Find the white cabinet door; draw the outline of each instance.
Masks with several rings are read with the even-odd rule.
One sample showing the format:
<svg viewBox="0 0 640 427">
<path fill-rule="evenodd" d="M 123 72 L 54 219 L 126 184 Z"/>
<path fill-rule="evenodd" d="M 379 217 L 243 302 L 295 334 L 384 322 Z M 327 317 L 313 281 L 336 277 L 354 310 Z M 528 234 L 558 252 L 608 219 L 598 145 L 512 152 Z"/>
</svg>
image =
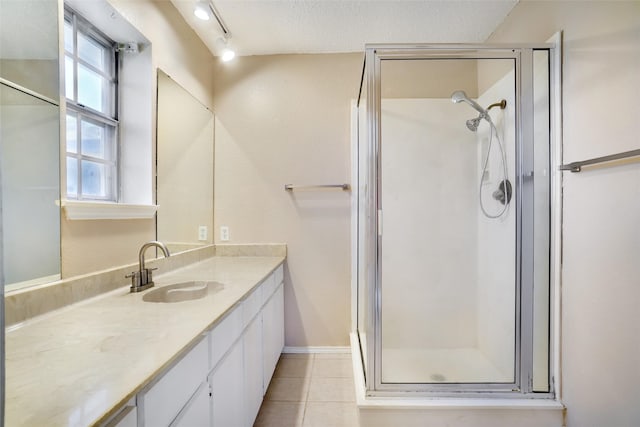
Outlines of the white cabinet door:
<svg viewBox="0 0 640 427">
<path fill-rule="evenodd" d="M 211 427 L 211 422 L 210 395 L 209 390 L 209 385 L 205 380 L 201 385 L 187 405 L 172 425 L 172 427 Z"/>
<path fill-rule="evenodd" d="M 244 351 L 244 375 L 245 427 L 252 427 L 261 405 L 263 394 L 263 362 L 262 339 L 262 315 L 260 312 L 253 320 L 246 329 L 243 337 Z"/>
<path fill-rule="evenodd" d="M 263 394 L 265 394 L 277 363 L 284 346 L 284 307 L 283 286 L 281 283 L 274 294 L 268 301 L 263 309 L 263 347 L 264 351 L 263 360 Z"/>
<path fill-rule="evenodd" d="M 212 391 L 212 413 L 213 427 L 244 427 L 243 388 L 244 383 L 243 370 L 243 340 L 240 339 L 218 365 L 214 370 L 209 379 Z"/>
</svg>

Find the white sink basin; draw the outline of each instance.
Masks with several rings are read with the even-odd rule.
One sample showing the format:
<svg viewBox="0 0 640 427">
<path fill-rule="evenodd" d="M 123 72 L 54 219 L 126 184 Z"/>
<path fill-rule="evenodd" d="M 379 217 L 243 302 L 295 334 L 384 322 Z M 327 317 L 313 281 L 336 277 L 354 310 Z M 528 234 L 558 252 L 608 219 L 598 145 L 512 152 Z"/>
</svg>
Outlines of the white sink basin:
<svg viewBox="0 0 640 427">
<path fill-rule="evenodd" d="M 172 303 L 200 299 L 211 293 L 215 293 L 223 289 L 224 285 L 218 282 L 212 281 L 190 281 L 169 285 L 157 288 L 146 293 L 143 297 L 143 301 L 147 302 L 164 303 Z"/>
</svg>

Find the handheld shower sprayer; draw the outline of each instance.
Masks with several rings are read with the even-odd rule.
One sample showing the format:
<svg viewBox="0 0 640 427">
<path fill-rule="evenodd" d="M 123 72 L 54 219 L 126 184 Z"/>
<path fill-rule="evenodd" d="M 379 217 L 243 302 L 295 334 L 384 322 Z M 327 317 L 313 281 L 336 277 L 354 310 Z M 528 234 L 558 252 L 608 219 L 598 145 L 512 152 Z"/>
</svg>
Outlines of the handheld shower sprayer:
<svg viewBox="0 0 640 427">
<path fill-rule="evenodd" d="M 464 91 L 459 90 L 452 93 L 451 97 L 452 103 L 457 103 L 464 102 L 468 104 L 473 108 L 479 112 L 479 116 L 473 119 L 466 120 L 466 125 L 469 130 L 476 133 L 481 120 L 484 119 L 491 123 L 491 118 L 488 113 L 489 110 L 494 107 L 499 107 L 505 110 L 507 102 L 504 99 L 498 102 L 491 104 L 486 110 L 476 102 L 469 98 Z"/>
<path fill-rule="evenodd" d="M 499 107 L 505 110 L 507 102 L 503 98 L 501 101 L 491 104 L 486 110 L 476 102 L 469 98 L 464 91 L 459 90 L 453 92 L 451 96 L 451 101 L 456 104 L 462 102 L 466 103 L 479 112 L 478 117 L 466 121 L 467 128 L 472 132 L 476 132 L 483 118 L 488 122 L 490 131 L 489 144 L 484 158 L 481 177 L 485 176 L 488 166 L 488 162 L 494 136 L 497 141 L 502 162 L 502 179 L 497 190 L 493 192 L 492 197 L 503 205 L 500 211 L 494 214 L 488 212 L 485 208 L 482 195 L 484 179 L 480 178 L 479 199 L 480 209 L 487 218 L 494 219 L 500 218 L 506 213 L 510 203 L 512 195 L 512 186 L 508 179 L 508 174 L 505 150 L 496 127 L 487 111 L 494 107 Z"/>
<path fill-rule="evenodd" d="M 479 118 L 488 118 L 487 110 L 481 107 L 478 103 L 467 97 L 466 93 L 463 91 L 456 91 L 451 95 L 451 99 L 453 103 L 457 103 L 464 102 L 468 104 L 473 108 L 479 112 L 480 114 Z"/>
</svg>

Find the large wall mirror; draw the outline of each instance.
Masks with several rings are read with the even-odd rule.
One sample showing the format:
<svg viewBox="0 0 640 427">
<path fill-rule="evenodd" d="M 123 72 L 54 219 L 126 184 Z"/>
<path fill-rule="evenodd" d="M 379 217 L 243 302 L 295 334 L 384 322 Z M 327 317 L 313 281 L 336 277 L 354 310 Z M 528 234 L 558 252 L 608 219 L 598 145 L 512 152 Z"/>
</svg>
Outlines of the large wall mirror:
<svg viewBox="0 0 640 427">
<path fill-rule="evenodd" d="M 157 213 L 157 239 L 167 244 L 173 253 L 213 243 L 214 125 L 214 116 L 212 112 L 162 70 L 158 70 L 157 125 L 157 203 L 159 207 Z"/>
<path fill-rule="evenodd" d="M 0 84 L 0 168 L 2 187 L 2 228 L 3 262 L 5 283 L 11 288 L 53 281 L 60 278 L 60 210 L 57 202 L 60 196 L 59 159 L 59 106 L 5 84 Z"/>
<path fill-rule="evenodd" d="M 59 67 L 58 0 L 0 0 L 0 77 L 15 84 L 57 101 L 59 97 Z"/>
<path fill-rule="evenodd" d="M 0 242 L 3 248 L 1 261 L 7 290 L 60 279 L 60 210 L 58 203 L 60 196 L 60 134 L 58 44 L 58 0 L 0 0 L 0 208 Z"/>
</svg>

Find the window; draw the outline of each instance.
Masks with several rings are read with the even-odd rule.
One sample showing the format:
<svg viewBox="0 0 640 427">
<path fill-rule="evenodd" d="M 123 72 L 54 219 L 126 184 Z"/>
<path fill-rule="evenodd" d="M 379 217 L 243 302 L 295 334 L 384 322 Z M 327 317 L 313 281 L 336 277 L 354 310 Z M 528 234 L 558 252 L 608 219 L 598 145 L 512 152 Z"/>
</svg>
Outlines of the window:
<svg viewBox="0 0 640 427">
<path fill-rule="evenodd" d="M 118 176 L 118 149 L 117 72 L 118 58 L 114 43 L 72 10 L 66 9 L 64 26 L 65 72 L 65 92 L 67 109 L 66 118 L 66 177 L 67 199 L 92 200 L 117 201 Z"/>
</svg>

